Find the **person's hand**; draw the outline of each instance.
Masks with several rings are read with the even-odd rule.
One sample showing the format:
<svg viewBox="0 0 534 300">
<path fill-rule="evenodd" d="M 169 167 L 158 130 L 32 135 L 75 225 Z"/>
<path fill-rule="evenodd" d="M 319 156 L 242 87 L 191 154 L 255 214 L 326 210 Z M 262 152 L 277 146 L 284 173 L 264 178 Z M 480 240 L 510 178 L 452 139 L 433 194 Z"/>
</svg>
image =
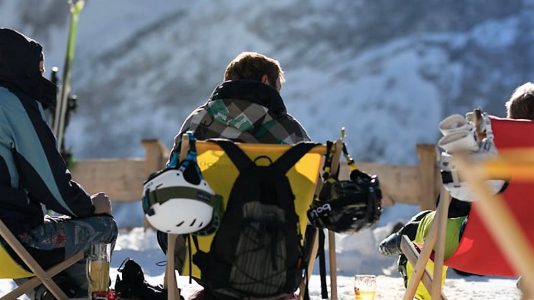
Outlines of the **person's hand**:
<svg viewBox="0 0 534 300">
<path fill-rule="evenodd" d="M 111 215 L 112 210 L 111 206 L 111 202 L 106 194 L 101 192 L 93 195 L 92 194 L 91 198 L 94 208 L 94 213 L 95 215 L 102 214 L 107 214 Z"/>
</svg>

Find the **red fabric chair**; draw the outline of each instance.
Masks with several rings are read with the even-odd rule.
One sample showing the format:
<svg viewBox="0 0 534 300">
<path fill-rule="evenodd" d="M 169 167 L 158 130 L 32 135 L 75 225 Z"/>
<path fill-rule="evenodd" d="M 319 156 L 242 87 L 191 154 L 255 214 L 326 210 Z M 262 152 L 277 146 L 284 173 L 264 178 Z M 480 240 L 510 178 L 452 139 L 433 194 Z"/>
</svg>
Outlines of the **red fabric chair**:
<svg viewBox="0 0 534 300">
<path fill-rule="evenodd" d="M 401 247 L 407 258 L 415 266 L 403 300 L 412 300 L 421 281 L 435 299 L 446 299 L 441 290 L 441 281 L 431 279 L 441 275 L 441 264 L 466 272 L 483 275 L 513 276 L 524 275 L 527 290 L 534 294 L 534 217 L 531 203 L 534 196 L 534 153 L 534 122 L 526 120 L 515 120 L 490 117 L 496 146 L 500 154 L 499 159 L 476 163 L 463 156 L 458 157 L 458 167 L 482 200 L 473 204 L 458 247 L 451 257 L 443 262 L 443 245 L 436 240 L 443 242 L 449 195 L 442 187 L 441 199 L 448 199 L 440 202 L 436 211 L 438 216 L 432 226 L 422 249 L 417 249 L 407 236 L 403 236 Z M 498 197 L 492 197 L 491 191 L 485 186 L 483 176 L 495 177 L 509 174 L 511 180 L 506 190 Z M 434 259 L 433 254 L 437 254 L 433 273 L 425 267 L 429 259 Z M 499 242 L 495 241 L 494 236 L 498 237 Z"/>
<path fill-rule="evenodd" d="M 459 246 L 453 255 L 443 262 L 448 266 L 466 272 L 483 275 L 513 276 L 520 275 L 511 266 L 485 225 L 477 211 L 477 203 L 475 202 L 472 207 Z M 523 233 L 534 250 L 534 183 L 512 179 L 502 196 L 515 218 L 523 229 Z M 493 131 L 495 144 L 498 150 L 518 148 L 534 147 L 534 122 L 525 120 L 513 120 L 490 117 Z"/>
</svg>

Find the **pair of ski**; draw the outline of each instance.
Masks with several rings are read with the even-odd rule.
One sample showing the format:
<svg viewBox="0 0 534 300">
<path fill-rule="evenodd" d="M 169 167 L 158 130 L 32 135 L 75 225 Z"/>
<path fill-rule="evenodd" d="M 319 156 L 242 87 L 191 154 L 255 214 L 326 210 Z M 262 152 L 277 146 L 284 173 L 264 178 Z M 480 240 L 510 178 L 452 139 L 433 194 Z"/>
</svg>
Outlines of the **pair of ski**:
<svg viewBox="0 0 534 300">
<path fill-rule="evenodd" d="M 85 5 L 85 0 L 69 0 L 70 12 L 70 20 L 67 44 L 65 59 L 63 70 L 62 81 L 61 88 L 57 98 L 52 117 L 52 122 L 51 126 L 54 134 L 57 140 L 57 146 L 61 153 L 65 153 L 64 136 L 67 123 L 69 110 L 75 107 L 75 99 L 71 95 L 72 64 L 74 59 L 75 49 L 75 43 L 77 34 L 77 30 L 79 22 L 79 16 Z M 57 83 L 57 68 L 52 68 L 52 82 Z"/>
</svg>

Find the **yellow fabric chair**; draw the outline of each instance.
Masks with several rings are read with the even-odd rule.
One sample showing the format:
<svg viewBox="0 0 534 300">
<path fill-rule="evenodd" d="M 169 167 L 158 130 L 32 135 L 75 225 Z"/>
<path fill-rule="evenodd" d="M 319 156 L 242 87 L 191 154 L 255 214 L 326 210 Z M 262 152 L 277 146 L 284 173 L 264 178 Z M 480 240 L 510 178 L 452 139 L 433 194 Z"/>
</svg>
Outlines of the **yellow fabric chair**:
<svg viewBox="0 0 534 300">
<path fill-rule="evenodd" d="M 306 213 L 313 199 L 322 163 L 322 159 L 326 151 L 326 146 L 320 145 L 315 147 L 302 157 L 287 173 L 292 189 L 295 195 L 295 206 L 296 212 L 299 217 L 300 232 L 304 233 L 308 222 Z M 196 141 L 196 147 L 198 155 L 197 160 L 203 175 L 210 186 L 215 192 L 223 197 L 224 208 L 227 205 L 228 197 L 238 173 L 234 165 L 226 154 L 217 144 L 205 141 Z M 267 156 L 273 162 L 293 145 L 237 143 L 235 143 L 253 160 L 261 156 Z M 200 279 L 200 271 L 197 266 L 193 264 L 192 273 L 189 268 L 189 255 L 186 255 L 186 260 L 184 263 L 184 269 L 181 275 L 191 275 Z M 214 235 L 198 237 L 199 247 L 202 251 L 209 251 Z M 196 252 L 195 247 L 191 247 L 192 249 L 191 258 Z M 267 159 L 259 159 L 257 163 L 267 162 Z"/>
<path fill-rule="evenodd" d="M 22 245 L 2 221 L 0 219 L 0 237 L 7 243 L 29 268 L 31 273 L 17 263 L 6 250 L 3 246 L 0 245 L 0 278 L 7 279 L 15 279 L 29 277 L 33 277 L 10 292 L 2 296 L 0 300 L 9 300 L 16 299 L 22 295 L 30 291 L 42 283 L 57 299 L 69 299 L 51 278 L 83 258 L 83 252 L 80 252 L 75 255 L 45 271 L 35 260 Z"/>
<path fill-rule="evenodd" d="M 33 274 L 25 269 L 20 265 L 12 258 L 4 247 L 0 243 L 0 262 L 2 266 L 0 269 L 0 278 L 9 278 L 14 279 L 30 277 L 34 276 Z"/>
</svg>

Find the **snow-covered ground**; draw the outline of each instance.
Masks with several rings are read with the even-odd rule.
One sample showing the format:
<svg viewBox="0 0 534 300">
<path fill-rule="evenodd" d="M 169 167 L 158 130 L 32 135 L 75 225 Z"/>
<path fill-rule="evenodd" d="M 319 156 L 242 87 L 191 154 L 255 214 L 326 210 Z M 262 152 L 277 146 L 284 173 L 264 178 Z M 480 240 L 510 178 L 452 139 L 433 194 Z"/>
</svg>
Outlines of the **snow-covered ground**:
<svg viewBox="0 0 534 300">
<path fill-rule="evenodd" d="M 415 206 L 398 204 L 393 207 L 386 208 L 379 223 L 372 229 L 362 231 L 353 235 L 337 235 L 336 240 L 338 279 L 338 299 L 354 299 L 352 276 L 356 274 L 377 274 L 377 299 L 391 300 L 402 299 L 404 288 L 402 280 L 395 270 L 395 258 L 388 258 L 379 255 L 376 249 L 379 241 L 389 233 L 394 224 L 398 221 L 405 221 L 419 209 Z M 161 263 L 166 259 L 157 244 L 155 233 L 151 230 L 144 231 L 140 226 L 142 218 L 140 204 L 131 205 L 115 205 L 114 210 L 121 229 L 112 261 L 111 278 L 115 280 L 117 274 L 117 269 L 126 257 L 132 258 L 142 266 L 147 280 L 153 284 L 163 283 L 163 276 L 165 268 Z M 495 299 L 508 300 L 521 298 L 515 286 L 515 278 L 461 277 L 449 270 L 449 277 L 445 284 L 444 291 L 448 299 Z M 312 299 L 320 299 L 320 279 L 316 269 L 310 283 L 310 294 Z M 190 284 L 187 277 L 179 277 L 179 286 L 182 290 L 182 294 L 186 297 L 199 287 L 194 283 Z M 13 287 L 13 283 L 9 280 L 4 279 L 0 281 L 0 295 L 5 293 Z M 138 226 L 131 229 L 125 229 L 125 226 Z"/>
<path fill-rule="evenodd" d="M 475 1 L 439 3 L 442 9 L 436 10 L 437 1 L 420 1 L 408 4 L 392 1 L 325 1 L 232 1 L 98 0 L 89 2 L 82 15 L 78 34 L 73 86 L 76 93 L 81 92 L 79 109 L 67 132 L 67 143 L 80 158 L 141 156 L 143 149 L 138 141 L 142 138 L 155 137 L 169 144 L 183 118 L 209 94 L 222 75 L 223 68 L 230 59 L 243 50 L 259 51 L 279 59 L 286 71 L 287 84 L 281 92 L 290 112 L 301 121 L 316 141 L 336 138 L 339 128 L 346 127 L 348 145 L 357 160 L 406 164 L 416 162 L 415 143 L 435 143 L 438 133 L 436 123 L 451 112 L 464 112 L 478 106 L 493 108 L 492 114 L 502 115 L 502 102 L 515 86 L 532 79 L 531 56 L 522 52 L 533 38 L 530 32 L 532 1 L 488 1 L 481 10 Z M 340 299 L 353 299 L 351 276 L 355 274 L 378 274 L 378 299 L 401 299 L 404 290 L 401 279 L 395 270 L 395 258 L 381 257 L 377 251 L 377 244 L 389 233 L 396 222 L 405 221 L 418 210 L 415 206 L 397 205 L 386 209 L 379 223 L 372 229 L 354 235 L 337 235 L 338 292 Z M 0 0 L 0 25 L 19 29 L 40 41 L 46 49 L 47 68 L 62 66 L 67 35 L 66 1 L 34 1 Z M 132 206 L 114 205 L 115 216 L 122 229 L 112 261 L 112 280 L 124 258 L 131 257 L 142 266 L 150 283 L 162 283 L 164 268 L 158 263 L 165 259 L 157 245 L 154 232 L 142 230 L 142 212 L 138 203 Z M 451 273 L 445 285 L 445 292 L 449 299 L 519 299 L 514 279 L 463 277 Z M 319 279 L 315 272 L 310 285 L 312 298 L 319 299 Z M 180 286 L 186 296 L 196 287 L 185 278 L 180 278 Z M 0 280 L 0 295 L 13 287 L 10 280 Z M 396 13 L 387 18 L 376 17 L 388 11 Z"/>
</svg>

